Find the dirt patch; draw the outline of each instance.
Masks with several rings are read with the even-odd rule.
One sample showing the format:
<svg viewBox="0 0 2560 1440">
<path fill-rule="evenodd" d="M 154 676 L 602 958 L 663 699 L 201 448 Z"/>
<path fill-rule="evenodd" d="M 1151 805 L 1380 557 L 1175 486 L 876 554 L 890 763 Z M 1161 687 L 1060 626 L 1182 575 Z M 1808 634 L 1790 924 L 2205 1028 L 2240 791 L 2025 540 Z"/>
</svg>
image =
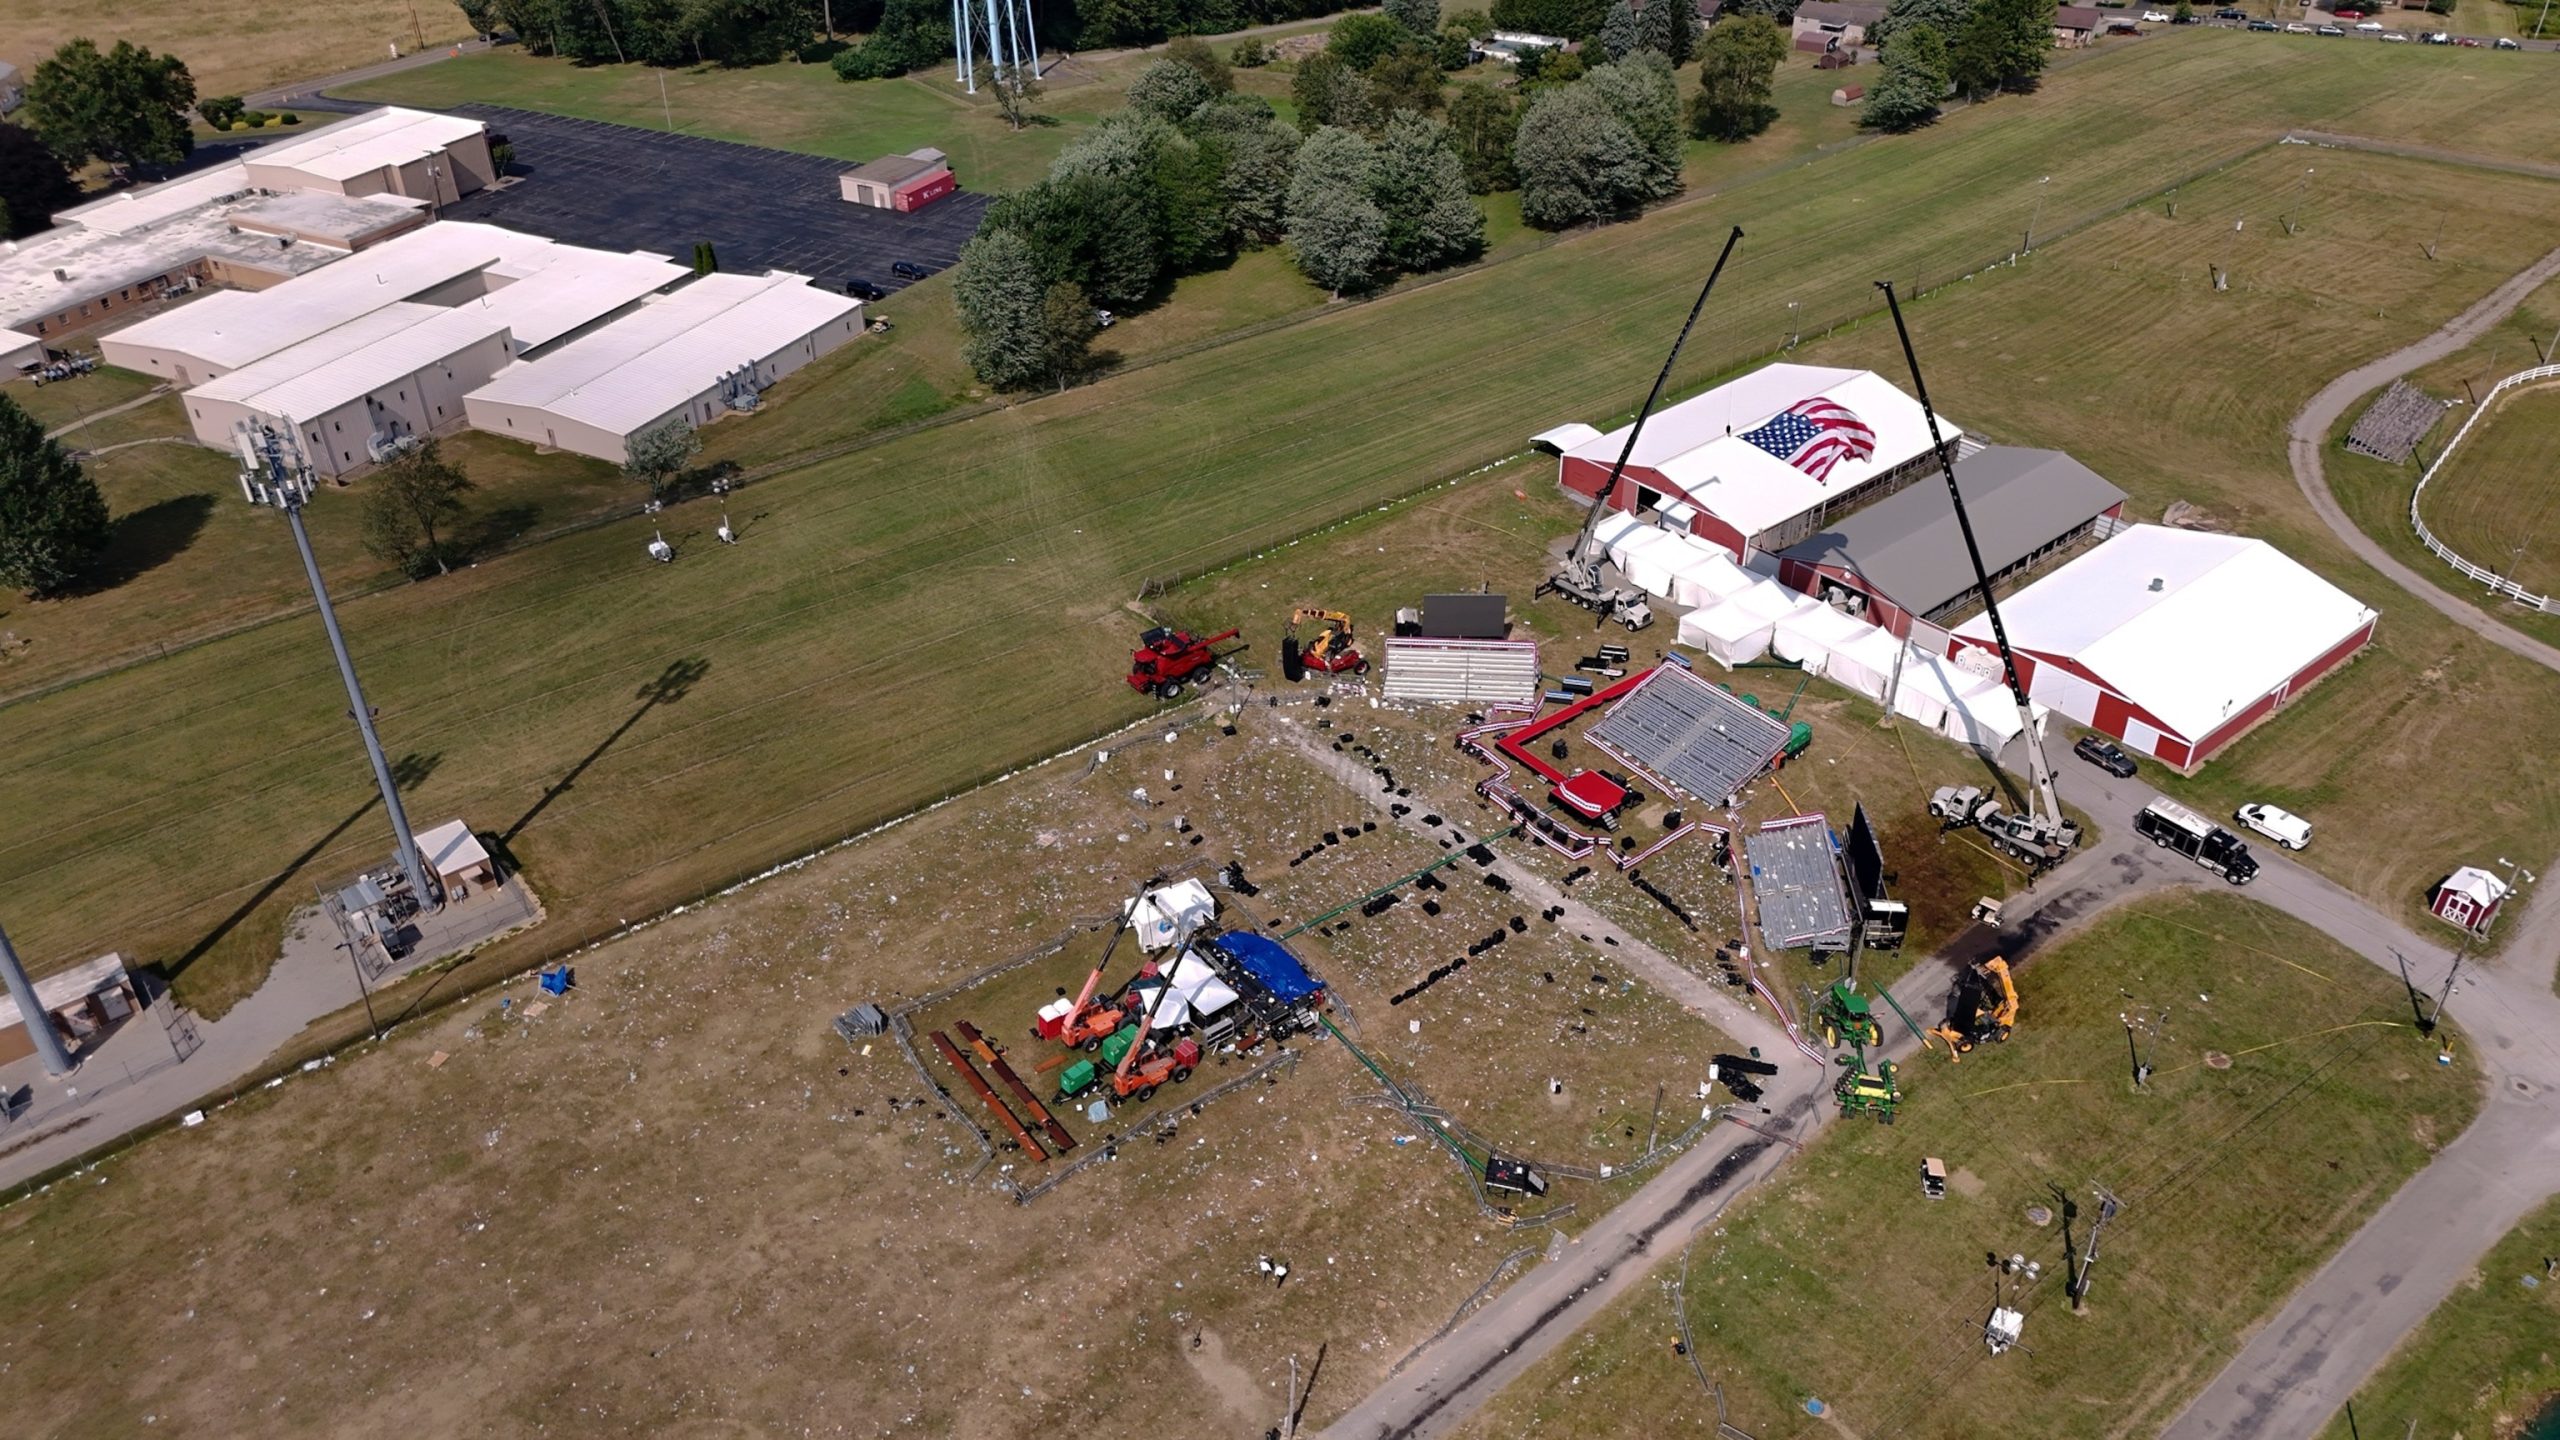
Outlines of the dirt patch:
<svg viewBox="0 0 2560 1440">
<path fill-rule="evenodd" d="M 1957 1168 L 1949 1177 L 1950 1186 L 1957 1193 L 1967 1198 L 1979 1198 L 1988 1189 L 1985 1181 L 1969 1169 Z"/>
<path fill-rule="evenodd" d="M 1227 1355 L 1225 1343 L 1215 1331 L 1202 1326 L 1184 1344 L 1184 1353 L 1194 1373 L 1215 1393 L 1222 1404 L 1242 1422 L 1260 1422 L 1271 1408 L 1251 1375 Z"/>
</svg>

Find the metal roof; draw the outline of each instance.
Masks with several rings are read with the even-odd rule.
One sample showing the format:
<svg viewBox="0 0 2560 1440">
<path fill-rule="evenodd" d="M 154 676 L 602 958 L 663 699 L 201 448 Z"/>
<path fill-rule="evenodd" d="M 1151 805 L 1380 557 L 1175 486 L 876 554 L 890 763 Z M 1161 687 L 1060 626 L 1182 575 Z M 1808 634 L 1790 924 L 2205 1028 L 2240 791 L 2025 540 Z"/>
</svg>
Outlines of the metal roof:
<svg viewBox="0 0 2560 1440">
<path fill-rule="evenodd" d="M 38 1004 L 50 1013 L 129 980 L 127 966 L 120 953 L 111 952 L 76 967 L 35 978 L 33 986 Z M 12 994 L 0 993 L 0 1029 L 16 1026 L 24 1019 L 23 1012 Z"/>
<path fill-rule="evenodd" d="M 1953 506 L 1942 485 L 1925 479 L 1836 521 L 1828 529 L 1784 551 L 1786 558 L 1852 570 L 1895 604 L 1924 617 L 1963 595 L 1975 582 Z M 1986 569 L 1995 575 L 2125 500 L 2124 492 L 2062 451 L 1990 446 L 1955 463 L 1957 481 L 1967 501 Z"/>
<path fill-rule="evenodd" d="M 858 302 L 809 286 L 805 276 L 776 272 L 762 277 L 722 274 L 706 275 L 602 329 L 569 342 L 553 354 L 513 364 L 467 398 L 478 402 L 530 406 L 616 434 L 628 435 L 687 403 L 727 374 L 861 308 Z"/>
<path fill-rule="evenodd" d="M 2010 597 L 1999 606 L 2011 643 L 2023 649 L 2070 658 L 2188 740 L 2201 740 L 2230 716 L 2284 683 L 2374 620 L 2376 612 L 2262 540 L 2135 524 Z M 1978 616 L 1955 633 L 1989 642 L 1988 624 Z"/>
<path fill-rule="evenodd" d="M 296 139 L 262 147 L 242 158 L 249 164 L 287 167 L 333 182 L 420 160 L 485 131 L 485 123 L 452 115 L 387 106 Z"/>
<path fill-rule="evenodd" d="M 1787 727 L 1683 667 L 1664 664 L 1610 710 L 1603 722 L 1586 733 L 1596 745 L 1697 801 L 1715 805 L 1736 794 L 1775 759 L 1789 736 Z"/>
<path fill-rule="evenodd" d="M 444 220 L 396 237 L 283 284 L 257 292 L 220 291 L 145 319 L 109 335 L 118 342 L 177 351 L 224 370 L 239 367 L 311 339 L 367 313 L 508 260 L 529 262 L 560 249 L 555 242 L 490 225 Z"/>
<path fill-rule="evenodd" d="M 1766 941 L 1778 948 L 1846 949 L 1850 920 L 1842 878 L 1825 816 L 1814 814 L 1769 822 L 1745 838 L 1758 924 Z"/>
<path fill-rule="evenodd" d="M 1777 363 L 1769 365 L 1655 413 L 1648 421 L 1628 464 L 1650 469 L 1747 537 L 1758 535 L 1928 451 L 1929 439 L 1923 411 L 1915 400 L 1871 371 Z M 1798 403 L 1824 396 L 1849 409 L 1874 432 L 1874 455 L 1868 460 L 1843 459 L 1822 483 L 1740 436 Z M 1604 466 L 1615 464 L 1629 429 L 1620 427 L 1565 451 L 1572 458 Z M 1964 432 L 1940 414 L 1940 433 L 1953 444 Z"/>
</svg>

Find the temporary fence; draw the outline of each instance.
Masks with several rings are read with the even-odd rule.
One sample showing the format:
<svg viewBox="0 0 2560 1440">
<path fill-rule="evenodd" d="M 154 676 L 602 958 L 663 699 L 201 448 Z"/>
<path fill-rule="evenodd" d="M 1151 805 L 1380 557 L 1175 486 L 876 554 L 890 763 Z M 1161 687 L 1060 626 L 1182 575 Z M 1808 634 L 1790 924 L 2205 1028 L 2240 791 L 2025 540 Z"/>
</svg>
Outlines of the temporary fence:
<svg viewBox="0 0 2560 1440">
<path fill-rule="evenodd" d="M 2560 609 L 2552 597 L 2528 591 L 2511 578 L 2467 559 L 2433 533 L 2422 518 L 2419 505 L 2429 484 L 2444 470 L 2470 433 L 2491 412 L 2500 396 L 2512 389 L 2560 377 L 2560 364 L 2546 364 L 2512 374 L 2497 382 L 2466 419 L 2448 444 L 2423 471 L 2412 492 L 2408 518 L 2417 536 L 2426 547 L 2463 576 L 2486 587 L 2493 594 L 2503 595 L 2518 603 L 2550 614 Z"/>
</svg>

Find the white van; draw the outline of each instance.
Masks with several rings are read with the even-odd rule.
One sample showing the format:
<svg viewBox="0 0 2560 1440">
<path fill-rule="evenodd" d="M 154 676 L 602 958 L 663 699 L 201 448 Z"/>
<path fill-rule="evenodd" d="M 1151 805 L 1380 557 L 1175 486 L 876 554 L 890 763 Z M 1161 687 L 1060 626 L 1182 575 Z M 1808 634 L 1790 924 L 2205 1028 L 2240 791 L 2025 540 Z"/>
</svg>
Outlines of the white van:
<svg viewBox="0 0 2560 1440">
<path fill-rule="evenodd" d="M 2280 808 L 2265 804 L 2246 804 L 2235 810 L 2235 821 L 2275 841 L 2289 850 L 2300 851 L 2306 847 L 2312 833 L 2311 823 Z"/>
</svg>

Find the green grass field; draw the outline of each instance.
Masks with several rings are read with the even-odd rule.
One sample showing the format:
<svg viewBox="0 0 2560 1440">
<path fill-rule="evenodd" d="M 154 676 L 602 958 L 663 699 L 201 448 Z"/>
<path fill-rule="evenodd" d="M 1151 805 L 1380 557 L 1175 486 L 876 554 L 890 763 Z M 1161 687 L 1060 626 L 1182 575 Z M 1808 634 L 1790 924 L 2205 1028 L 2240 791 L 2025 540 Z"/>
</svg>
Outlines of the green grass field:
<svg viewBox="0 0 2560 1440">
<path fill-rule="evenodd" d="M 2353 1440 L 2360 1434 L 2388 1436 L 2413 1423 L 2421 1436 L 2518 1436 L 2522 1440 L 2543 1440 L 2555 1397 L 2560 1397 L 2560 1358 L 2552 1339 L 2560 1330 L 2560 1280 L 2548 1263 L 2560 1250 L 2560 1202 L 2549 1203 L 2529 1216 L 2492 1249 L 2477 1268 L 2354 1397 L 2356 1423 L 2351 1427 L 2343 1411 L 2322 1433 L 2322 1440 Z"/>
<path fill-rule="evenodd" d="M 1817 1142 L 1679 1261 L 1699 1363 L 1721 1384 L 1730 1420 L 1761 1440 L 1840 1435 L 1981 1436 L 1988 1415 L 2030 1416 L 2038 1437 L 2151 1435 L 2236 1351 L 2248 1329 L 2477 1111 L 2477 1072 L 2439 1070 L 2394 981 L 2315 931 L 2231 896 L 2208 893 L 2153 900 L 2103 918 L 2021 970 L 2022 1022 L 2014 1039 L 1952 1066 L 1932 1055 L 1903 1069 L 1905 1101 L 1896 1126 L 1846 1123 Z M 1476 1437 L 1704 1434 L 1718 1412 L 1672 1344 L 1678 1331 L 1666 1290 L 1646 1286 L 1514 1384 L 1464 1433 Z M 2024 1254 L 2044 1271 L 2023 1293 L 2025 1355 L 1988 1356 L 1980 1338 L 1996 1285 L 1985 1255 Z M 2125 1203 L 2106 1231 L 2086 1316 L 2071 1315 L 2063 1253 L 2085 1242 L 2101 1184 Z M 2142 1011 L 2150 1088 L 2133 1092 L 2121 1013 Z M 1952 1178 L 1944 1201 L 1924 1199 L 1918 1173 L 1927 1156 L 1943 1159 Z M 2031 1204 L 2070 1218 L 2033 1224 Z M 1829 1418 L 1808 1418 L 1806 1400 L 1824 1401 Z"/>
<path fill-rule="evenodd" d="M 2487 566 L 2541 594 L 2560 589 L 2560 485 L 2553 459 L 2553 442 L 2560 434 L 2560 391 L 2539 387 L 2509 393 L 2476 427 L 2426 493 L 2421 514 L 2439 539 L 2475 563 Z M 2445 580 L 2450 587 L 2464 583 L 2447 570 Z M 2450 430 L 2438 438 L 2436 449 L 2450 438 Z M 2457 426 L 2464 417 L 2459 412 L 2448 419 Z"/>
<path fill-rule="evenodd" d="M 392 749 L 436 761 L 410 806 L 421 822 L 456 814 L 505 835 L 551 906 L 552 923 L 516 951 L 567 944 L 1145 711 L 1117 679 L 1142 585 L 1217 566 L 1517 449 L 1530 430 L 1631 405 L 1727 223 L 1753 232 L 1681 373 L 1692 385 L 1777 342 L 1797 300 L 1805 329 L 1863 312 L 1873 276 L 1950 282 L 2004 251 L 2028 201 L 2019 174 L 2052 173 L 2043 226 L 2056 235 L 2247 144 L 2284 102 L 2327 124 L 2353 113 L 2424 139 L 2525 74 L 2497 57 L 2267 50 L 2236 34 L 2103 54 L 2033 96 L 1960 115 L 1906 146 L 1859 145 L 1810 167 L 1450 280 L 799 470 L 733 500 L 747 543 L 714 548 L 702 505 L 658 517 L 685 559 L 647 566 L 644 527 L 616 525 L 346 606 L 345 619 Z M 1916 309 L 1949 410 L 1971 423 L 2083 442 L 2076 426 L 2104 421 L 2085 457 L 2114 475 L 2129 438 L 2161 430 L 2140 393 L 2173 382 L 2196 400 L 2178 455 L 2209 460 L 2241 512 L 2294 545 L 2276 427 L 2331 367 L 2267 367 L 2262 355 L 2378 352 L 2433 325 L 2535 254 L 2549 187 L 2511 176 L 2448 176 L 2417 163 L 2341 155 L 2333 223 L 2313 223 L 2281 258 L 2289 288 L 2238 294 L 2265 323 L 2233 327 L 2201 290 L 2175 304 L 2193 238 L 2168 236 L 2176 273 L 2153 275 L 2162 222 L 2138 212 Z M 0 884 L 20 898 L 12 934 L 41 969 L 113 947 L 179 968 L 190 999 L 215 1011 L 254 982 L 268 959 L 236 923 L 382 851 L 324 651 L 306 625 L 274 625 L 12 709 L 0 811 L 47 818 L 0 841 Z M 2444 645 L 2393 611 L 2384 634 L 2409 637 L 2412 659 L 2365 660 L 2295 712 L 2352 712 L 2357 739 L 2404 710 L 2426 714 L 2403 748 L 2501 711 L 2532 678 Z M 2429 782 L 2390 798 L 2394 826 L 2548 848 L 2550 798 L 2522 780 L 2493 789 L 2433 752 Z M 2441 263 L 2400 276 L 2389 315 L 2369 319 L 2361 297 L 2387 273 L 2388 231 L 2449 209 L 2465 221 Z M 2191 217 L 2265 194 L 2288 159 L 2229 175 Z M 675 661 L 711 666 L 680 702 L 646 706 L 638 692 Z M 2350 878 L 2396 903 L 2423 857 Z M 2458 95 L 2424 81 L 2467 59 L 2480 64 Z M 2176 477 L 2127 465 L 2118 482 L 2157 494 Z M 2531 113 L 2484 142 L 2542 144 Z M 2444 687 L 2417 675 L 2449 650 L 2464 660 Z M 2323 751 L 2304 788 L 2345 784 Z M 2299 717 L 2272 733 L 2329 741 Z"/>
</svg>

